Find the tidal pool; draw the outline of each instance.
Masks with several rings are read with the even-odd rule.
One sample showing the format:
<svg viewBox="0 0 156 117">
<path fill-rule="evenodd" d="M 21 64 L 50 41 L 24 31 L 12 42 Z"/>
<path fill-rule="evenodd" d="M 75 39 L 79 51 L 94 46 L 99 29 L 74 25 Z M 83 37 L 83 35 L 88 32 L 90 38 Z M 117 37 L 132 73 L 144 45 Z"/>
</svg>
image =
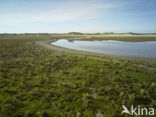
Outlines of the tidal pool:
<svg viewBox="0 0 156 117">
<path fill-rule="evenodd" d="M 138 57 L 149 58 L 156 58 L 156 41 L 140 42 L 126 42 L 111 40 L 93 41 L 86 41 L 76 40 L 70 41 L 67 39 L 61 39 L 51 43 L 53 45 L 62 47 L 76 50 L 92 52 L 96 53 L 107 54 L 113 55 L 126 56 Z"/>
</svg>

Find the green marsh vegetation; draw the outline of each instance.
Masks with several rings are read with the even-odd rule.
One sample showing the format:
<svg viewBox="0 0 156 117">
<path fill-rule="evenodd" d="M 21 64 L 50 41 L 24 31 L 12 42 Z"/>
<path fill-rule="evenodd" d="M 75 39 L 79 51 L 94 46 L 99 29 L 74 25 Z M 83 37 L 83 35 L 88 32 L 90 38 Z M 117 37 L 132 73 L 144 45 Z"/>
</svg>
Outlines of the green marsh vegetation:
<svg viewBox="0 0 156 117">
<path fill-rule="evenodd" d="M 52 41 L 58 38 L 64 37 L 64 35 L 59 36 L 57 35 L 28 35 L 1 35 L 0 38 L 0 117 L 97 117 L 120 117 L 123 104 L 129 107 L 132 105 L 140 105 L 146 107 L 152 107 L 156 108 L 156 64 L 154 61 L 153 63 L 136 60 L 126 59 L 119 59 L 112 57 L 83 54 L 71 53 L 66 51 L 62 52 L 56 49 L 49 49 L 36 44 L 37 41 Z"/>
<path fill-rule="evenodd" d="M 131 42 L 141 42 L 152 41 L 156 41 L 156 36 L 142 36 L 144 35 L 139 36 L 141 35 L 137 36 L 138 35 L 132 36 L 121 36 L 117 35 L 113 36 L 114 35 L 107 35 L 109 36 L 105 35 L 100 35 L 102 36 L 91 36 L 90 38 L 80 39 L 75 39 L 73 40 L 78 40 L 91 41 L 100 40 L 98 41 L 105 40 L 114 40 L 118 41 Z"/>
</svg>

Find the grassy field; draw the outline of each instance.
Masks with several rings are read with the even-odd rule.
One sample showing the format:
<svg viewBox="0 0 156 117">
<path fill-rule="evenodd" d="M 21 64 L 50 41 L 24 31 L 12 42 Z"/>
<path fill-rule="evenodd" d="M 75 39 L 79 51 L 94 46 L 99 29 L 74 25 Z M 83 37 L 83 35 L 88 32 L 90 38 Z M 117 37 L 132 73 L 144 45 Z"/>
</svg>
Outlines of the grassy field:
<svg viewBox="0 0 156 117">
<path fill-rule="evenodd" d="M 152 107 L 156 108 L 156 64 L 155 60 L 133 59 L 111 57 L 109 56 L 100 56 L 92 54 L 87 54 L 79 52 L 67 51 L 56 47 L 50 48 L 48 43 L 57 39 L 65 37 L 76 37 L 78 36 L 64 35 L 1 35 L 0 38 L 0 117 L 120 117 L 123 104 L 129 107 L 132 105 L 139 105 L 145 107 Z M 138 37 L 143 40 L 146 38 Z M 96 36 L 92 37 L 96 39 Z M 155 38 L 151 39 L 155 41 Z M 44 44 L 40 42 L 45 42 Z"/>
</svg>

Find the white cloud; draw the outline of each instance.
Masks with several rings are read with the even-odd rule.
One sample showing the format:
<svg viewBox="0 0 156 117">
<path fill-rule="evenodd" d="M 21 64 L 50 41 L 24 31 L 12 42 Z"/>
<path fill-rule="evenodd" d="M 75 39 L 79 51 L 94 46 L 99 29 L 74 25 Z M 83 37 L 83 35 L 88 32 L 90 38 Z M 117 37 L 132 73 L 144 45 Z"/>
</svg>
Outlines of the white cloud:
<svg viewBox="0 0 156 117">
<path fill-rule="evenodd" d="M 108 3 L 102 2 L 97 0 L 96 2 L 94 1 L 82 0 L 84 1 L 78 0 L 80 1 L 76 1 L 72 0 L 74 1 L 69 1 L 58 4 L 54 7 L 48 8 L 48 11 L 44 9 L 42 9 L 36 13 L 22 13 L 4 14 L 0 14 L 1 15 L 0 20 L 0 25 L 6 25 L 27 23 L 40 22 L 57 22 L 68 21 L 79 20 L 90 19 L 100 17 L 100 14 L 108 10 L 119 6 L 118 4 Z"/>
</svg>

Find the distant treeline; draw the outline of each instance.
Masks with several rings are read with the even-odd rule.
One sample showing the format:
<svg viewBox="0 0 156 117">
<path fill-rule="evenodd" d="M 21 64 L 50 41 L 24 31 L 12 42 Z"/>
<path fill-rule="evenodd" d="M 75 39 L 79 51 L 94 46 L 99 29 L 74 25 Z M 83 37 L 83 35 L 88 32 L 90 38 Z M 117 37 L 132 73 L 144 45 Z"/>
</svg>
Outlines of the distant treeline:
<svg viewBox="0 0 156 117">
<path fill-rule="evenodd" d="M 13 35 L 63 35 L 67 34 L 74 35 L 96 35 L 107 34 L 105 35 L 110 34 L 124 34 L 139 35 L 145 35 L 152 34 L 156 34 L 156 33 L 136 33 L 132 32 L 124 33 L 117 33 L 111 32 L 97 33 L 89 33 L 75 32 L 70 32 L 68 33 L 0 33 L 0 36 Z"/>
<path fill-rule="evenodd" d="M 0 33 L 1 36 L 5 35 L 3 36 L 8 35 L 46 35 L 57 34 L 55 33 Z"/>
</svg>

